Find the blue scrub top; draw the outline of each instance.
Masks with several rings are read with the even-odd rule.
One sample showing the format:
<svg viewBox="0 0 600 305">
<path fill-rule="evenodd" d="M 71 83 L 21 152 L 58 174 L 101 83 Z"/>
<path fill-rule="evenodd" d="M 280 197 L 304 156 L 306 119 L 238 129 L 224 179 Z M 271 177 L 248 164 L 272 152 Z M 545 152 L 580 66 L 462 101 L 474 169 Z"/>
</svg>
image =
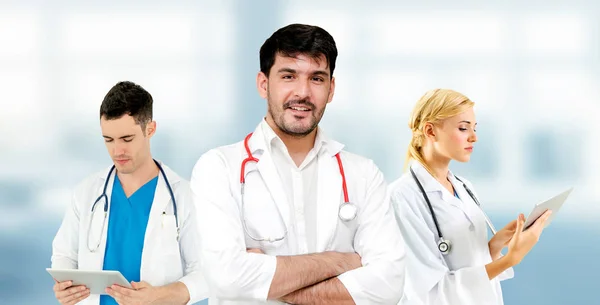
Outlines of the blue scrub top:
<svg viewBox="0 0 600 305">
<path fill-rule="evenodd" d="M 130 283 L 131 281 L 140 282 L 140 277 L 141 261 L 145 234 L 151 208 L 158 180 L 158 176 L 148 182 L 140 188 L 127 199 L 118 176 L 115 175 L 111 198 L 109 219 L 107 233 L 107 239 L 103 266 L 103 270 L 119 270 Z M 117 304 L 115 300 L 109 295 L 100 295 L 100 305 L 109 305 Z"/>
</svg>

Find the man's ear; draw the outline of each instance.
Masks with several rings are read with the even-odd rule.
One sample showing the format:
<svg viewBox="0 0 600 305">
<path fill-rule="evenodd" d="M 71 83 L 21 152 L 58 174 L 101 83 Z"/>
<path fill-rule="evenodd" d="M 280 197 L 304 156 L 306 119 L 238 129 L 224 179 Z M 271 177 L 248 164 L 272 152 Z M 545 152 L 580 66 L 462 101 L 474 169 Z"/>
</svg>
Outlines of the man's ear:
<svg viewBox="0 0 600 305">
<path fill-rule="evenodd" d="M 262 71 L 257 74 L 256 82 L 259 95 L 264 99 L 266 99 L 268 95 L 268 78 Z"/>
<path fill-rule="evenodd" d="M 145 127 L 145 133 L 146 137 L 151 137 L 155 134 L 156 130 L 156 125 L 157 127 L 156 121 L 152 121 L 148 123 L 147 123 Z"/>
</svg>

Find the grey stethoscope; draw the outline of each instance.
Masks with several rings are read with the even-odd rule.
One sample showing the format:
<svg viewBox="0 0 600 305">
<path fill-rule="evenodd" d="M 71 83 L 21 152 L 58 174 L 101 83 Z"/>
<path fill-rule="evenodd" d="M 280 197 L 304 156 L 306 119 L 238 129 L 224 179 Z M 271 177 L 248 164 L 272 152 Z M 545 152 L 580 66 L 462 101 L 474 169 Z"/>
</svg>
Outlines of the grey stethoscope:
<svg viewBox="0 0 600 305">
<path fill-rule="evenodd" d="M 242 222 L 244 230 L 250 238 L 256 241 L 267 241 L 272 243 L 283 240 L 286 236 L 288 232 L 279 209 L 278 212 L 280 220 L 284 229 L 283 235 L 276 237 L 257 237 L 252 235 L 247 228 L 246 221 L 244 214 L 244 198 L 245 178 L 247 174 L 253 171 L 257 171 L 256 169 L 251 170 L 246 173 L 245 169 L 247 162 L 259 162 L 259 159 L 253 156 L 250 150 L 248 142 L 253 133 L 249 133 L 244 140 L 244 146 L 246 151 L 247 157 L 242 161 L 241 166 L 240 182 L 241 184 L 241 206 Z M 344 202 L 340 204 L 338 214 L 340 219 L 345 222 L 352 221 L 357 216 L 358 208 L 356 204 L 349 202 L 349 198 L 347 188 L 343 165 L 339 153 L 334 156 L 336 157 L 342 179 L 342 183 L 344 199 Z"/>
<path fill-rule="evenodd" d="M 102 193 L 95 201 L 91 209 L 91 215 L 88 227 L 87 238 L 87 247 L 90 252 L 95 252 L 99 248 L 101 241 L 102 231 L 103 233 L 106 222 L 109 203 L 108 197 L 106 193 L 107 188 L 111 175 L 115 168 L 114 164 L 109 171 L 104 184 Z M 99 240 L 95 247 L 92 249 L 89 244 L 91 228 L 93 217 L 97 203 L 102 200 L 104 200 L 104 205 L 103 209 L 104 213 L 104 217 L 101 231 Z M 175 221 L 177 233 L 177 240 L 179 240 L 179 231 L 177 211 L 177 207 L 175 197 L 169 182 L 165 173 L 161 165 L 155 159 L 154 161 L 159 169 L 166 183 L 166 185 L 170 194 L 173 208 L 173 212 L 175 217 Z"/>
<path fill-rule="evenodd" d="M 423 195 L 431 214 L 439 237 L 437 245 L 440 252 L 444 255 L 450 254 L 452 244 L 450 240 L 444 238 L 442 233 L 432 206 L 428 197 L 424 189 L 411 167 L 410 169 L 411 173 L 420 190 Z M 497 233 L 491 221 L 483 210 L 478 200 L 475 196 L 462 180 L 455 176 L 453 177 L 462 183 L 464 188 L 473 200 L 481 210 L 483 214 L 487 224 L 494 235 Z"/>
</svg>

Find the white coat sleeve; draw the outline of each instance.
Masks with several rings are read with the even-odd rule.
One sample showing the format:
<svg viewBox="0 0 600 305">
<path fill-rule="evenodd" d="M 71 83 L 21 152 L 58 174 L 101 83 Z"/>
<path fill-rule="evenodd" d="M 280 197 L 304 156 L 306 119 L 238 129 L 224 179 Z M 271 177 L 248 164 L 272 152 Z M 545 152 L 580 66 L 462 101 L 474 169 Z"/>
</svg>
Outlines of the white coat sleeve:
<svg viewBox="0 0 600 305">
<path fill-rule="evenodd" d="M 67 208 L 63 220 L 53 241 L 52 245 L 51 268 L 58 269 L 78 269 L 78 255 L 79 241 L 80 219 L 79 206 L 78 208 L 76 192 L 73 192 L 70 205 Z"/>
<path fill-rule="evenodd" d="M 397 304 L 402 295 L 404 282 L 405 264 L 405 246 L 397 225 L 387 192 L 387 184 L 382 174 L 374 164 L 370 161 L 368 169 L 363 173 L 368 185 L 364 210 L 359 213 L 359 222 L 354 241 L 354 249 L 361 257 L 362 267 L 343 273 L 338 277 L 350 294 L 356 304 Z"/>
<path fill-rule="evenodd" d="M 184 276 L 179 281 L 186 285 L 190 296 L 189 304 L 193 304 L 209 297 L 208 287 L 202 273 L 202 267 L 199 248 L 197 244 L 199 238 L 199 234 L 197 228 L 197 216 L 196 209 L 191 196 L 191 193 L 188 182 L 184 182 L 179 186 L 177 203 L 185 203 L 180 205 L 186 209 L 182 213 L 182 222 L 180 225 L 180 247 L 184 264 Z"/>
<path fill-rule="evenodd" d="M 192 195 L 197 209 L 200 246 L 204 273 L 212 296 L 222 299 L 249 300 L 266 300 L 276 268 L 276 257 L 246 252 L 246 247 L 240 211 L 232 195 L 230 184 L 230 179 L 239 179 L 239 176 L 231 177 L 233 171 L 229 169 L 223 156 L 216 150 L 212 150 L 200 157 L 193 170 L 191 180 Z"/>
<path fill-rule="evenodd" d="M 415 198 L 409 201 L 401 191 L 392 191 L 391 196 L 392 203 L 396 211 L 396 218 L 407 246 L 407 262 L 406 283 L 404 296 L 409 302 L 419 300 L 425 304 L 452 305 L 456 304 L 467 305 L 486 305 L 497 304 L 497 297 L 492 283 L 489 279 L 485 266 L 468 267 L 453 271 L 449 270 L 443 261 L 442 254 L 438 251 L 436 241 L 437 235 L 428 226 L 419 210 L 414 206 L 415 202 L 420 202 Z"/>
</svg>

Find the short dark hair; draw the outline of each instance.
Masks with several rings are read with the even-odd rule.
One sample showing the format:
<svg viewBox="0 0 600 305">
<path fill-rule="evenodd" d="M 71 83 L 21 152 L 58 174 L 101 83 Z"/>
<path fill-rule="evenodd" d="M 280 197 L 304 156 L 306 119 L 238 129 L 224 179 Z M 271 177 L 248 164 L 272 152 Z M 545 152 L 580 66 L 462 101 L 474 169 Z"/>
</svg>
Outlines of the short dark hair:
<svg viewBox="0 0 600 305">
<path fill-rule="evenodd" d="M 327 31 L 317 26 L 301 24 L 290 24 L 274 32 L 264 43 L 261 47 L 259 55 L 260 59 L 260 70 L 268 77 L 270 70 L 275 62 L 276 55 L 280 54 L 287 57 L 294 57 L 300 54 L 304 54 L 316 59 L 324 55 L 330 70 L 330 77 L 333 77 L 333 73 L 335 68 L 335 64 L 338 53 L 334 39 Z"/>
<path fill-rule="evenodd" d="M 128 115 L 132 116 L 137 124 L 141 125 L 142 129 L 152 120 L 152 109 L 153 99 L 150 93 L 143 88 L 141 86 L 129 81 L 122 81 L 113 86 L 106 95 L 100 107 L 100 118 L 104 117 L 107 120 L 118 119 L 124 115 Z"/>
</svg>

